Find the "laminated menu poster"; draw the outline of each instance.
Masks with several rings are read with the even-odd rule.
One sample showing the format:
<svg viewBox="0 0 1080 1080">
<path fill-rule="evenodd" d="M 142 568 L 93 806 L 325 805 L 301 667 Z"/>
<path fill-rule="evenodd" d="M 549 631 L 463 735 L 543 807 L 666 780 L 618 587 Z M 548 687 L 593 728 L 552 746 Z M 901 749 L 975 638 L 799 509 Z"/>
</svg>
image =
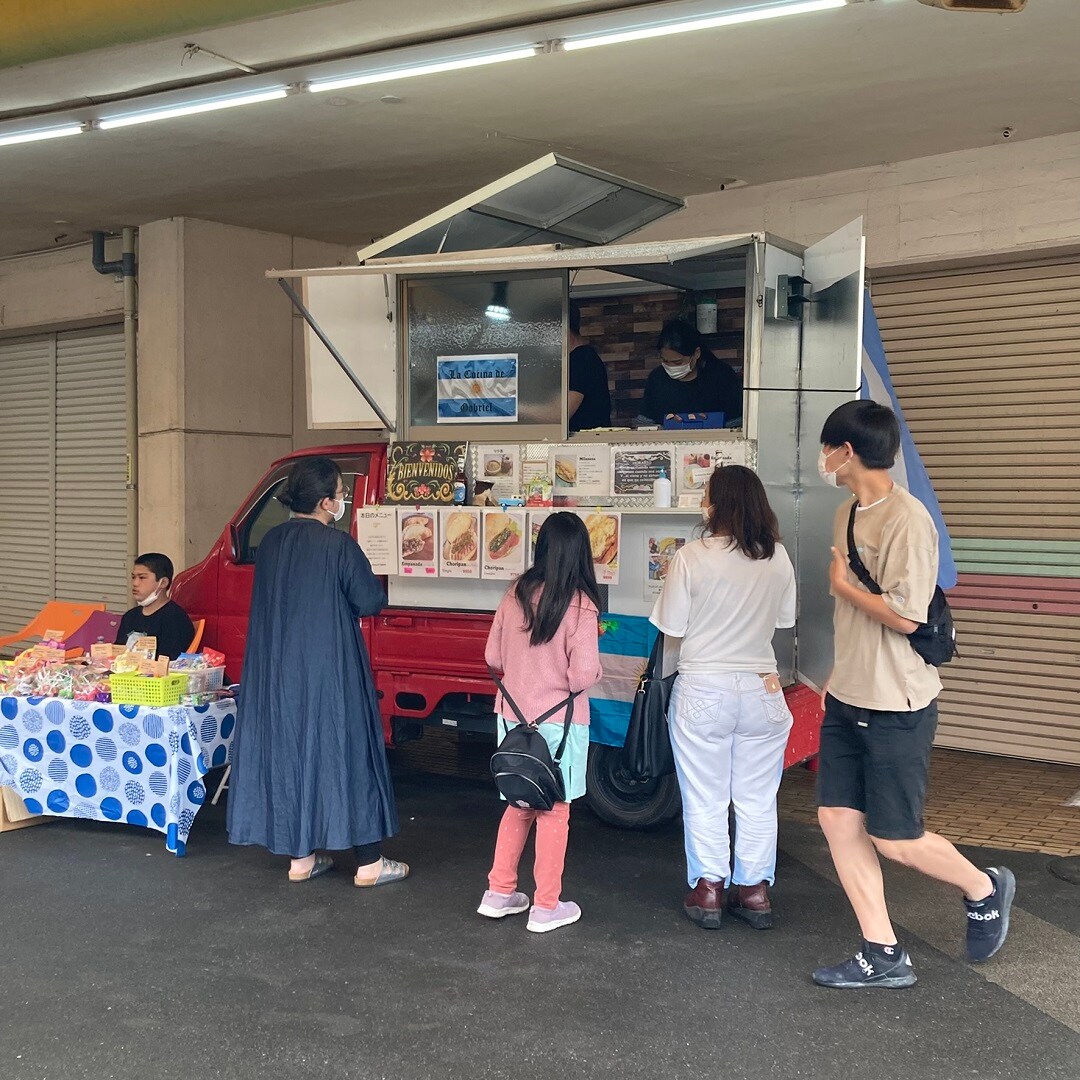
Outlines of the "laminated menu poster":
<svg viewBox="0 0 1080 1080">
<path fill-rule="evenodd" d="M 492 490 L 496 498 L 516 498 L 520 492 L 520 444 L 508 445 L 483 445 L 475 446 L 475 480 L 492 483 Z"/>
<path fill-rule="evenodd" d="M 510 423 L 518 420 L 518 353 L 437 356 L 437 423 Z"/>
<path fill-rule="evenodd" d="M 400 567 L 397 522 L 398 515 L 396 509 L 390 507 L 368 506 L 357 509 L 355 516 L 357 541 L 371 564 L 372 572 L 378 575 L 397 575 Z"/>
<path fill-rule="evenodd" d="M 444 578 L 479 579 L 481 575 L 479 554 L 480 548 L 480 510 L 472 508 L 441 509 L 442 516 L 440 532 L 441 542 L 440 576 Z"/>
<path fill-rule="evenodd" d="M 388 447 L 386 492 L 384 502 L 390 505 L 449 505 L 453 503 L 455 479 L 464 468 L 467 443 L 461 442 L 437 442 L 394 442 Z"/>
<path fill-rule="evenodd" d="M 582 447 L 560 446 L 552 448 L 549 455 L 549 474 L 553 477 L 554 495 L 607 495 L 609 491 L 610 452 L 607 446 L 596 445 Z"/>
<path fill-rule="evenodd" d="M 621 540 L 621 513 L 598 509 L 594 511 L 578 511 L 578 515 L 584 522 L 588 531 L 597 583 L 601 585 L 614 585 L 619 583 L 619 556 Z"/>
<path fill-rule="evenodd" d="M 506 511 L 485 509 L 483 515 L 482 547 L 481 552 L 483 578 L 491 580 L 511 580 L 519 576 L 525 570 L 526 548 L 526 515 L 524 511 Z"/>
<path fill-rule="evenodd" d="M 691 538 L 690 529 L 666 530 L 664 535 L 650 534 L 645 537 L 647 575 L 644 584 L 643 596 L 646 601 L 653 600 L 662 593 L 670 564 L 675 555 Z"/>
<path fill-rule="evenodd" d="M 680 445 L 676 447 L 676 489 L 680 497 L 703 493 L 714 468 L 734 464 L 746 465 L 746 442 L 732 440 L 717 444 L 704 444 Z M 681 505 L 691 505 L 687 499 Z M 697 505 L 696 499 L 692 504 Z"/>
<path fill-rule="evenodd" d="M 674 446 L 662 445 L 653 447 L 613 448 L 611 455 L 611 491 L 613 495 L 652 495 L 654 482 L 662 472 L 670 479 L 673 474 Z"/>
<path fill-rule="evenodd" d="M 437 549 L 438 541 L 438 511 L 420 508 L 407 509 L 398 508 L 398 547 L 400 559 L 400 575 L 407 577 L 438 577 Z"/>
</svg>

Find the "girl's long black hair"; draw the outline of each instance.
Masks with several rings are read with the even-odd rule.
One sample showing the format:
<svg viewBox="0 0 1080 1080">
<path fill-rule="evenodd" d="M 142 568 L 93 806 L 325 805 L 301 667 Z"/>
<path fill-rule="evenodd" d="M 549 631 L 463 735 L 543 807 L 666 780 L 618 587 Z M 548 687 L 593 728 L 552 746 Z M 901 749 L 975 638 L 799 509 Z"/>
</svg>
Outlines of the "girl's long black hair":
<svg viewBox="0 0 1080 1080">
<path fill-rule="evenodd" d="M 515 595 L 524 613 L 526 629 L 530 631 L 530 645 L 541 645 L 553 639 L 572 602 L 581 592 L 600 609 L 600 596 L 596 580 L 588 531 L 580 518 L 573 513 L 559 512 L 551 515 L 543 522 L 536 541 L 533 565 L 519 577 L 515 585 Z"/>
</svg>

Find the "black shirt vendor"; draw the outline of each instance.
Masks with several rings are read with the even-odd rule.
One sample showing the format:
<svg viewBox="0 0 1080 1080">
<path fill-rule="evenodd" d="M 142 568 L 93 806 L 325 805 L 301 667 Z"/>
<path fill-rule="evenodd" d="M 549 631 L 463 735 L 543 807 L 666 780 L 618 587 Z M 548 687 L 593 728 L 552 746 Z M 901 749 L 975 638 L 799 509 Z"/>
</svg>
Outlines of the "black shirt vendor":
<svg viewBox="0 0 1080 1080">
<path fill-rule="evenodd" d="M 195 635 L 193 623 L 185 611 L 168 597 L 175 571 L 171 559 L 161 553 L 147 553 L 136 558 L 131 574 L 132 594 L 137 605 L 124 614 L 117 635 L 116 644 L 125 645 L 133 632 L 157 638 L 157 655 L 174 659 L 189 650 Z"/>
</svg>

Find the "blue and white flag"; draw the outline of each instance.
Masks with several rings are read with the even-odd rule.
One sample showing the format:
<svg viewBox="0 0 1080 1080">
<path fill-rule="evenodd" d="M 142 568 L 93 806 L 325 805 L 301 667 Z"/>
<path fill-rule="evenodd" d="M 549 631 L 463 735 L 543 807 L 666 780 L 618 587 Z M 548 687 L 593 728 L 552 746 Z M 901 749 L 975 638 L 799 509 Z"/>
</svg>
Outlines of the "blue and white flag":
<svg viewBox="0 0 1080 1080">
<path fill-rule="evenodd" d="M 867 291 L 864 303 L 861 397 L 889 405 L 899 420 L 901 448 L 891 472 L 894 481 L 909 490 L 926 507 L 934 522 L 939 536 L 939 560 L 938 585 L 945 590 L 952 588 L 957 582 L 957 571 L 952 552 L 950 537 L 935 493 L 924 465 L 913 440 L 895 392 L 889 372 L 884 346 L 870 296 Z"/>
</svg>

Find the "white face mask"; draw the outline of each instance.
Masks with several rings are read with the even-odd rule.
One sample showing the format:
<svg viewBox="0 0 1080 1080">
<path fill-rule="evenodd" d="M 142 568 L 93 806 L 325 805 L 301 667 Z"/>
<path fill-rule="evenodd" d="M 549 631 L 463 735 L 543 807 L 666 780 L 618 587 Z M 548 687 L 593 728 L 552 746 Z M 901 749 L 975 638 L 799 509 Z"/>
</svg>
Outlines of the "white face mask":
<svg viewBox="0 0 1080 1080">
<path fill-rule="evenodd" d="M 818 461 L 818 469 L 819 475 L 823 482 L 834 487 L 838 487 L 838 476 L 839 469 L 844 467 L 850 459 L 846 460 L 833 472 L 828 471 L 827 464 L 830 457 L 841 448 L 837 447 L 827 453 L 824 448 L 820 451 Z"/>
<path fill-rule="evenodd" d="M 693 365 L 689 361 L 681 364 L 673 365 L 665 363 L 663 367 L 668 376 L 677 380 L 683 378 L 691 372 Z"/>
<path fill-rule="evenodd" d="M 152 605 L 159 599 L 161 591 L 160 588 L 156 588 L 154 592 L 144 599 L 137 602 L 139 607 L 146 607 Z"/>
<path fill-rule="evenodd" d="M 712 508 L 707 505 L 701 505 L 701 514 L 703 522 L 707 525 L 710 523 Z"/>
<path fill-rule="evenodd" d="M 344 515 L 346 506 L 344 498 L 339 500 L 332 500 L 339 503 L 338 508 L 334 511 L 330 513 L 334 522 L 340 522 Z"/>
</svg>

